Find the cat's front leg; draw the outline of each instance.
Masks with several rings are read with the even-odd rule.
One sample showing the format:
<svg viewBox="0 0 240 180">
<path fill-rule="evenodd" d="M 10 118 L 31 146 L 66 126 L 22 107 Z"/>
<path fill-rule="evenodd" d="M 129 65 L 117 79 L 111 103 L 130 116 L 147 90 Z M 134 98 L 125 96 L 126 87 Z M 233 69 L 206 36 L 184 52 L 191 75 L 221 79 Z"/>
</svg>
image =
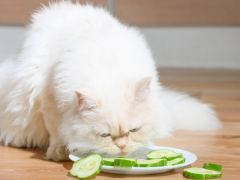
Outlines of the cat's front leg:
<svg viewBox="0 0 240 180">
<path fill-rule="evenodd" d="M 47 150 L 46 157 L 46 159 L 57 161 L 64 161 L 69 160 L 68 155 L 69 157 L 69 153 L 60 136 L 58 131 L 60 124 L 59 120 L 62 118 L 60 113 L 58 113 L 58 112 L 54 97 L 48 92 L 47 94 L 45 91 L 44 95 L 45 95 L 42 100 L 43 102 L 41 107 L 41 111 L 43 115 L 43 118 L 45 126 L 50 136 L 49 139 L 49 146 Z"/>
<path fill-rule="evenodd" d="M 50 145 L 47 150 L 46 157 L 46 159 L 50 159 L 56 161 L 65 161 L 69 160 L 69 152 L 65 146 L 64 146 L 59 138 L 54 135 L 50 136 Z"/>
</svg>

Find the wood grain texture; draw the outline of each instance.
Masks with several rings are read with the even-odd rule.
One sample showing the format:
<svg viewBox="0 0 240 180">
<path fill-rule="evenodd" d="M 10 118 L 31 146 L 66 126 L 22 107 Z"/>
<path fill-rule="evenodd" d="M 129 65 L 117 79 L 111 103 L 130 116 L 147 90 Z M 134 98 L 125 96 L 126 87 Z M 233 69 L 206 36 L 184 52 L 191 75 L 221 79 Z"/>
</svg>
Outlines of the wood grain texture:
<svg viewBox="0 0 240 180">
<path fill-rule="evenodd" d="M 143 26 L 168 25 L 240 25 L 240 1 L 238 0 L 179 0 L 120 0 L 115 0 L 115 12 L 116 16 L 126 23 L 131 24 Z"/>
<path fill-rule="evenodd" d="M 216 107 L 217 113 L 224 111 L 224 115 L 220 113 L 220 117 L 223 122 L 223 128 L 215 131 L 177 131 L 173 133 L 174 138 L 160 140 L 155 143 L 158 145 L 179 148 L 195 153 L 198 157 L 197 161 L 190 166 L 202 167 L 203 163 L 207 162 L 216 163 L 223 165 L 223 176 L 221 180 L 240 180 L 240 115 L 239 111 L 240 93 L 240 71 L 226 70 L 192 70 L 170 69 L 160 69 L 160 78 L 164 84 L 192 94 L 205 102 L 213 103 Z M 73 162 L 58 162 L 48 161 L 44 159 L 45 151 L 36 149 L 24 149 L 0 146 L 0 180 L 59 180 L 76 179 L 70 176 L 69 171 L 71 169 Z M 183 167 L 163 174 L 132 176 L 101 173 L 95 177 L 91 178 L 98 180 L 118 179 L 137 180 L 141 179 L 166 180 L 186 180 L 182 175 Z"/>
<path fill-rule="evenodd" d="M 56 0 L 0 0 L 0 23 L 3 24 L 24 24 L 29 23 L 30 19 L 30 15 L 37 9 L 41 7 L 41 4 L 48 5 L 49 2 L 53 2 Z M 86 2 L 89 2 L 95 5 L 101 5 L 105 7 L 106 5 L 106 0 L 80 0 L 78 1 L 82 4 L 86 4 Z M 76 2 L 76 0 L 71 0 L 74 2 Z"/>
</svg>

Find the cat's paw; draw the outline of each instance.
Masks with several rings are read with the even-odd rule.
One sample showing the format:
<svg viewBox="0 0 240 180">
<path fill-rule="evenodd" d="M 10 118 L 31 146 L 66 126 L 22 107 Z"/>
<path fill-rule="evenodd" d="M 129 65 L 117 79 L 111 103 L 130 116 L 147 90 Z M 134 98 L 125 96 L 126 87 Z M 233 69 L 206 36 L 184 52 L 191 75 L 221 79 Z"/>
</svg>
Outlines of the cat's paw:
<svg viewBox="0 0 240 180">
<path fill-rule="evenodd" d="M 65 147 L 61 146 L 50 146 L 47 151 L 46 156 L 45 160 L 46 159 L 48 160 L 61 161 L 68 161 L 69 159 L 69 152 Z"/>
</svg>

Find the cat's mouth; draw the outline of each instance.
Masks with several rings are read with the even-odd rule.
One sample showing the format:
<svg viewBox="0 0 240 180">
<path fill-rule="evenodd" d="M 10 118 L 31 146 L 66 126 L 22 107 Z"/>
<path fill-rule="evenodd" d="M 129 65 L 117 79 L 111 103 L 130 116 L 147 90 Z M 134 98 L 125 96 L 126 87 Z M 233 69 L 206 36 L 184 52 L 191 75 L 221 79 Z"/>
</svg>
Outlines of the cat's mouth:
<svg viewBox="0 0 240 180">
<path fill-rule="evenodd" d="M 121 155 L 125 155 L 127 153 L 123 151 L 122 151 L 118 154 Z"/>
</svg>

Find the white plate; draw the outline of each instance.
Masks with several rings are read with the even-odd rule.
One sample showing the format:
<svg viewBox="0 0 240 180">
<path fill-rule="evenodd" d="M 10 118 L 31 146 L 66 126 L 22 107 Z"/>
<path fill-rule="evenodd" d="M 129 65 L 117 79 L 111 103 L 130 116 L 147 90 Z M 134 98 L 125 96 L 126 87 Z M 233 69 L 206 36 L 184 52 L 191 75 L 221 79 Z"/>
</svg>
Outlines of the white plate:
<svg viewBox="0 0 240 180">
<path fill-rule="evenodd" d="M 143 174 L 153 174 L 166 172 L 171 170 L 174 169 L 186 166 L 196 161 L 197 160 L 197 156 L 194 154 L 190 152 L 184 150 L 173 148 L 167 147 L 153 146 L 149 146 L 144 148 L 143 148 L 134 152 L 133 152 L 129 155 L 126 157 L 130 157 L 138 159 L 146 159 L 145 155 L 151 150 L 160 149 L 167 149 L 172 150 L 178 153 L 182 153 L 184 158 L 186 158 L 185 163 L 177 165 L 172 166 L 156 167 L 146 167 L 148 168 L 142 167 L 137 167 L 127 168 L 123 167 L 103 166 L 102 167 L 101 171 L 104 172 L 118 174 L 138 175 Z M 72 161 L 76 161 L 76 160 L 80 159 L 81 156 L 84 157 L 87 155 L 83 156 L 75 153 L 76 154 L 70 154 L 69 157 Z M 104 157 L 113 157 L 115 156 L 104 154 L 106 155 L 101 155 Z"/>
</svg>

